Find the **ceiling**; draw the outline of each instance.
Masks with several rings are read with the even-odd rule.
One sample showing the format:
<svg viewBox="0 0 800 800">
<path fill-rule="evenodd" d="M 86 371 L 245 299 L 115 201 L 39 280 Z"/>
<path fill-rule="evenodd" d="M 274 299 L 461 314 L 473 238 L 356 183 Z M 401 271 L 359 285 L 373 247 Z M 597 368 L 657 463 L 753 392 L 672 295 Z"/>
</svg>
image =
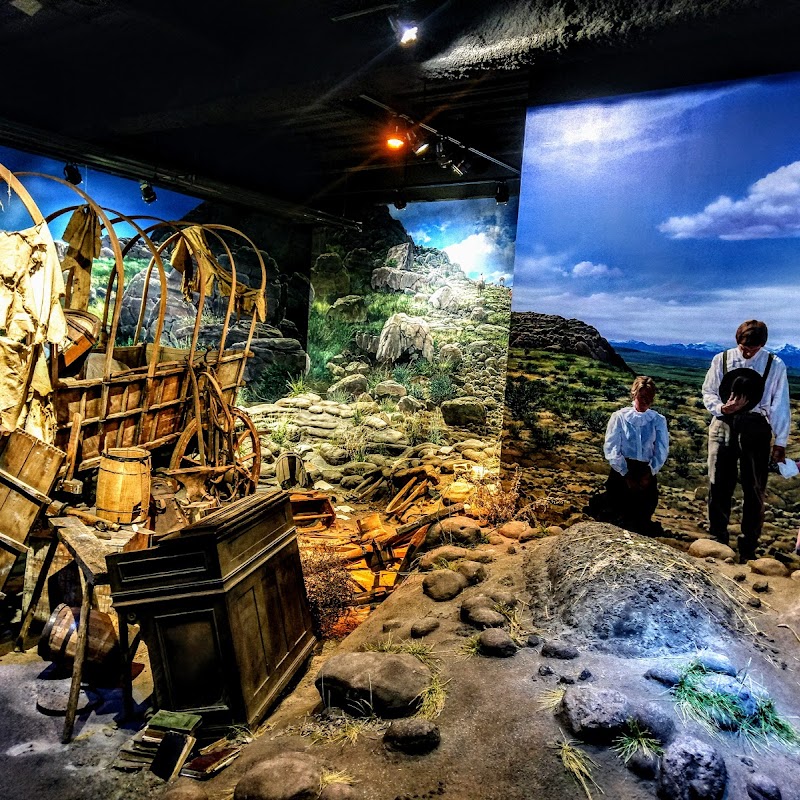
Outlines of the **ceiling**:
<svg viewBox="0 0 800 800">
<path fill-rule="evenodd" d="M 317 219 L 353 217 L 362 203 L 420 200 L 494 195 L 498 180 L 518 192 L 526 108 L 530 105 L 800 69 L 800 3 L 790 0 L 561 0 L 419 0 L 399 3 L 374 0 L 35 0 L 0 0 L 0 49 L 4 66 L 0 141 L 208 196 Z M 381 142 L 393 112 L 442 134 L 448 151 L 443 161 L 466 158 L 470 165 L 462 176 L 431 158 L 389 154 Z M 391 22 L 401 15 L 420 21 L 421 40 L 408 49 L 398 46 Z"/>
</svg>

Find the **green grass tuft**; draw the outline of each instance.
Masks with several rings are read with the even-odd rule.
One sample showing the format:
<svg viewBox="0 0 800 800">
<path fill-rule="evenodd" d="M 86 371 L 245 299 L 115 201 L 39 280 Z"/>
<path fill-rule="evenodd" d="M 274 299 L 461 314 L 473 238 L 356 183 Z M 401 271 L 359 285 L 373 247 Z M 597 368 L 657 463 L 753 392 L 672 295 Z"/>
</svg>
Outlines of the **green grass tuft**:
<svg viewBox="0 0 800 800">
<path fill-rule="evenodd" d="M 664 752 L 659 740 L 650 736 L 648 731 L 642 728 L 635 719 L 629 719 L 627 723 L 627 730 L 614 741 L 613 748 L 616 753 L 626 764 L 636 753 L 641 752 L 644 757 L 659 756 Z"/>
</svg>

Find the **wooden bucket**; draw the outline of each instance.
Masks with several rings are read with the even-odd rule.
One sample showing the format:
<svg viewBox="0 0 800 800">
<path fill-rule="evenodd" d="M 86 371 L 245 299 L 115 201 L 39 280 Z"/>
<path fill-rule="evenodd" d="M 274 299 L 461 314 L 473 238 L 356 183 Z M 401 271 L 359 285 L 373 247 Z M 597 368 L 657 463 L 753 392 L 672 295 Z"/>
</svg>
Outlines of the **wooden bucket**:
<svg viewBox="0 0 800 800">
<path fill-rule="evenodd" d="M 54 610 L 44 628 L 38 646 L 38 654 L 42 659 L 60 663 L 74 660 L 77 647 L 78 630 L 77 625 L 80 615 L 80 608 L 60 604 Z M 89 662 L 96 664 L 103 664 L 116 652 L 118 645 L 117 635 L 109 614 L 92 609 L 89 618 L 88 639 L 85 659 Z"/>
<path fill-rule="evenodd" d="M 150 452 L 141 448 L 110 448 L 101 455 L 97 484 L 96 501 L 96 515 L 103 519 L 124 524 L 142 522 L 148 517 L 150 500 Z"/>
</svg>

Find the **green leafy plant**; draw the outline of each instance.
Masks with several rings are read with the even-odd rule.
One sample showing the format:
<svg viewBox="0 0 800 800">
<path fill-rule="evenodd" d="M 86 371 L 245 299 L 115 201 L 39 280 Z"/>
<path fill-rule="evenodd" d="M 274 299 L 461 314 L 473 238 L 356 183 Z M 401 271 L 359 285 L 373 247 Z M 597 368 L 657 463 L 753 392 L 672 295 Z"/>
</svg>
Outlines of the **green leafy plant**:
<svg viewBox="0 0 800 800">
<path fill-rule="evenodd" d="M 432 377 L 429 384 L 429 395 L 432 402 L 438 406 L 443 402 L 456 397 L 456 390 L 449 376 L 440 374 Z"/>
<path fill-rule="evenodd" d="M 613 749 L 626 764 L 635 755 L 640 752 L 645 758 L 661 756 L 663 750 L 660 741 L 650 735 L 649 731 L 641 727 L 637 720 L 629 719 L 624 733 L 614 740 Z"/>
<path fill-rule="evenodd" d="M 301 374 L 293 378 L 289 378 L 286 382 L 286 386 L 290 396 L 295 397 L 303 394 L 309 391 L 309 387 L 306 382 L 305 376 Z"/>
</svg>

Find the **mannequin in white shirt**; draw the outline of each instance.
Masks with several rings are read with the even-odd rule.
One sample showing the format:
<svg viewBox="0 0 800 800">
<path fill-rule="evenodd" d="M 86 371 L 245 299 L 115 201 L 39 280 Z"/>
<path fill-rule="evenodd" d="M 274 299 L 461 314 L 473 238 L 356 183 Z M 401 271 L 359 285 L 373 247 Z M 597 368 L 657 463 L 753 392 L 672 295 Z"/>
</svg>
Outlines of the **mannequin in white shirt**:
<svg viewBox="0 0 800 800">
<path fill-rule="evenodd" d="M 764 348 L 768 337 L 767 325 L 759 320 L 748 320 L 740 325 L 736 332 L 737 346 L 715 356 L 703 382 L 703 399 L 705 407 L 713 416 L 709 429 L 708 469 L 709 473 L 708 517 L 709 531 L 714 538 L 726 544 L 729 540 L 728 526 L 734 489 L 739 477 L 743 493 L 741 533 L 738 537 L 739 560 L 742 564 L 754 557 L 764 521 L 764 499 L 770 458 L 778 464 L 785 462 L 785 452 L 790 426 L 790 406 L 786 367 L 782 361 Z M 729 396 L 723 397 L 721 391 L 727 373 L 734 372 L 749 376 L 759 390 L 751 394 L 738 393 L 736 381 L 731 388 Z"/>
<path fill-rule="evenodd" d="M 631 388 L 632 405 L 614 412 L 608 422 L 603 452 L 612 467 L 603 493 L 592 498 L 589 507 L 590 513 L 601 521 L 608 521 L 630 530 L 645 534 L 659 533 L 661 527 L 651 519 L 658 502 L 657 474 L 665 462 L 669 451 L 669 437 L 665 418 L 650 407 L 655 399 L 656 387 L 652 378 L 641 376 L 635 379 Z"/>
</svg>

